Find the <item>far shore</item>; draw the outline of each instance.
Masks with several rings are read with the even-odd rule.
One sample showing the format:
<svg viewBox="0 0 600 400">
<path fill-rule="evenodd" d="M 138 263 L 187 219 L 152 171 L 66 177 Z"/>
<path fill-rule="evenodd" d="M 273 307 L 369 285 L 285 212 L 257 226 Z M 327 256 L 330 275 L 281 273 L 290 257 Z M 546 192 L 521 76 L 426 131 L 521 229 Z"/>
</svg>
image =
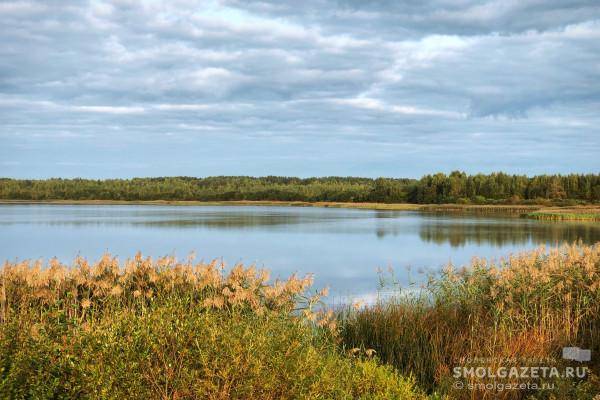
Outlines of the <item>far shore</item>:
<svg viewBox="0 0 600 400">
<path fill-rule="evenodd" d="M 415 210 L 420 210 L 423 205 L 406 203 L 396 204 L 370 203 L 319 202 L 289 201 L 251 201 L 247 200 L 233 201 L 191 201 L 169 200 L 128 201 L 126 200 L 12 200 L 0 199 L 0 204 L 4 205 L 9 204 L 42 204 L 65 205 L 137 205 L 178 206 L 266 206 L 299 207 L 322 207 L 345 208 L 377 209 L 386 210 L 404 210 L 408 211 Z M 532 208 L 533 211 L 539 208 Z"/>
<path fill-rule="evenodd" d="M 331 202 L 279 201 L 262 200 L 258 201 L 245 200 L 235 201 L 191 201 L 169 200 L 149 200 L 145 201 L 137 200 L 128 201 L 123 200 L 17 200 L 0 199 L 0 204 L 44 204 L 67 205 L 132 205 L 185 206 L 267 206 L 300 207 L 345 208 L 351 208 L 381 210 L 416 211 L 486 211 L 490 210 L 534 212 L 545 207 L 541 205 L 484 205 L 450 204 L 423 204 L 401 203 Z"/>
<path fill-rule="evenodd" d="M 589 219 L 596 220 L 600 218 L 600 205 L 588 205 L 561 207 L 542 205 L 483 205 L 461 204 L 421 204 L 399 203 L 390 204 L 382 203 L 317 202 L 291 201 L 182 201 L 161 200 L 141 201 L 109 200 L 16 200 L 0 199 L 0 205 L 11 205 L 41 204 L 58 205 L 146 205 L 169 206 L 262 206 L 307 207 L 339 208 L 402 211 L 449 212 L 461 212 L 504 213 L 517 214 L 538 219 L 551 219 L 549 218 L 539 218 L 551 215 L 560 215 L 561 219 Z"/>
</svg>

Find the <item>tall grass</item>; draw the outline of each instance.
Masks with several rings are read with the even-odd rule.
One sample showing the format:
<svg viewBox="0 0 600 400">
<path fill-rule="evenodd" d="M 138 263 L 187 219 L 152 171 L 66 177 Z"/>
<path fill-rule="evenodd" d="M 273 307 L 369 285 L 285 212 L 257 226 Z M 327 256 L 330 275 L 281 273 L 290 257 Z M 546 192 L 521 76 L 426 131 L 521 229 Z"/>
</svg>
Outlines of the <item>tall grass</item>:
<svg viewBox="0 0 600 400">
<path fill-rule="evenodd" d="M 326 399 L 387 399 L 424 398 L 415 388 L 412 380 L 400 376 L 392 367 L 378 365 L 376 361 L 366 356 L 354 357 L 339 350 L 335 342 L 335 319 L 332 314 L 314 310 L 321 294 L 307 294 L 312 279 L 293 276 L 287 280 L 268 283 L 268 272 L 238 265 L 226 274 L 219 263 L 178 262 L 172 258 L 151 259 L 138 256 L 121 264 L 116 258 L 106 256 L 93 265 L 80 257 L 69 267 L 53 259 L 45 269 L 40 262 L 4 263 L 0 278 L 0 398 L 21 399 Z"/>
<path fill-rule="evenodd" d="M 449 266 L 421 292 L 403 292 L 367 307 L 349 307 L 336 315 L 317 305 L 325 291 L 310 293 L 311 278 L 293 276 L 283 281 L 269 282 L 268 271 L 237 265 L 227 272 L 220 263 L 177 262 L 172 256 L 155 260 L 139 255 L 122 263 L 108 255 L 92 265 L 80 257 L 70 267 L 53 260 L 45 267 L 39 262 L 5 263 L 0 272 L 0 398 L 25 399 L 404 399 L 425 398 L 420 388 L 457 399 L 534 398 L 592 398 L 600 389 L 597 375 L 600 362 L 600 247 L 575 244 L 550 249 L 542 248 L 496 261 L 475 258 L 470 265 L 459 269 Z M 550 379 L 552 390 L 497 391 L 488 389 L 468 390 L 454 388 L 453 367 L 483 364 L 487 367 L 547 365 L 562 366 L 577 364 L 560 358 L 564 346 L 592 349 L 591 372 L 583 379 Z M 488 383 L 490 378 L 467 378 L 467 383 Z"/>
<path fill-rule="evenodd" d="M 535 212 L 526 214 L 526 217 L 534 219 L 543 220 L 559 221 L 568 220 L 596 221 L 600 221 L 600 213 L 587 212 L 560 212 L 542 211 L 540 212 Z"/>
<path fill-rule="evenodd" d="M 524 398 L 529 395 L 544 398 L 591 398 L 600 391 L 597 377 L 600 361 L 600 245 L 588 246 L 574 244 L 551 249 L 541 248 L 494 262 L 475 258 L 469 266 L 458 269 L 450 266 L 438 277 L 431 280 L 425 290 L 417 294 L 403 293 L 360 309 L 349 308 L 340 314 L 343 341 L 347 346 L 375 348 L 382 360 L 394 365 L 401 372 L 412 372 L 419 384 L 430 389 L 436 388 L 457 398 Z M 474 359 L 485 359 L 485 366 L 496 367 L 508 361 L 519 366 L 546 365 L 551 362 L 562 367 L 567 362 L 561 359 L 561 349 L 566 346 L 576 346 L 592 350 L 591 374 L 584 381 L 570 380 L 558 380 L 553 391 L 468 391 L 453 388 L 452 368 L 466 365 Z"/>
</svg>

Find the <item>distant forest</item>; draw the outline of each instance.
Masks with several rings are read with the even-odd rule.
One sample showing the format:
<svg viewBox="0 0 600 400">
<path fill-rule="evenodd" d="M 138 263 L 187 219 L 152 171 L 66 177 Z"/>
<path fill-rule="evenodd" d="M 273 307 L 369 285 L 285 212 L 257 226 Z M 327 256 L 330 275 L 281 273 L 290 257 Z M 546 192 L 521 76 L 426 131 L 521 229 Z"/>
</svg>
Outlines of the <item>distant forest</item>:
<svg viewBox="0 0 600 400">
<path fill-rule="evenodd" d="M 41 200 L 178 200 L 219 201 L 238 200 L 362 202 L 403 203 L 520 204 L 532 203 L 559 204 L 600 203 L 600 174 L 542 175 L 531 177 L 501 173 L 469 175 L 457 170 L 448 175 L 440 173 L 416 179 L 338 177 L 303 178 L 269 176 L 265 177 L 223 176 L 202 178 L 186 177 L 170 177 L 94 180 L 90 179 L 57 179 L 35 180 L 0 178 L 0 199 Z"/>
</svg>

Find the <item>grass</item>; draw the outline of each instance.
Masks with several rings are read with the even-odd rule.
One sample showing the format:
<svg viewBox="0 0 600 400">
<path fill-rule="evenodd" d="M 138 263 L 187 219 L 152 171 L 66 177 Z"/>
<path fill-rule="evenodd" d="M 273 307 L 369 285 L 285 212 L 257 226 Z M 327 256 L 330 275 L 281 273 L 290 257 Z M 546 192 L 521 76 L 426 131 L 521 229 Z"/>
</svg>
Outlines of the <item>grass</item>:
<svg viewBox="0 0 600 400">
<path fill-rule="evenodd" d="M 227 275 L 219 263 L 193 264 L 191 260 L 179 264 L 172 258 L 162 258 L 155 261 L 139 256 L 120 265 L 117 259 L 106 256 L 93 265 L 81 258 L 69 267 L 53 259 L 45 269 L 40 263 L 4 264 L 1 273 L 0 302 L 0 397 L 14 399 L 384 399 L 417 399 L 426 397 L 416 389 L 412 380 L 401 376 L 390 366 L 379 365 L 376 360 L 365 355 L 350 354 L 337 346 L 335 319 L 332 313 L 314 310 L 322 293 L 308 294 L 311 278 L 294 277 L 268 284 L 268 272 L 236 265 Z"/>
<path fill-rule="evenodd" d="M 589 206 L 591 207 L 563 208 L 548 208 L 527 214 L 526 217 L 541 220 L 552 220 L 556 221 L 567 220 L 577 220 L 600 221 L 600 207 Z"/>
<path fill-rule="evenodd" d="M 497 262 L 477 258 L 469 266 L 459 269 L 448 266 L 440 277 L 431 280 L 423 292 L 401 293 L 366 307 L 356 309 L 349 307 L 339 315 L 343 341 L 347 347 L 375 348 L 381 360 L 395 366 L 401 373 L 412 373 L 420 386 L 445 393 L 454 398 L 551 398 L 568 398 L 591 399 L 600 391 L 597 375 L 600 367 L 600 333 L 600 245 L 586 246 L 576 244 L 552 249 L 541 248 L 532 252 L 512 256 Z M 592 371 L 586 380 L 554 380 L 555 389 L 551 391 L 516 391 L 497 392 L 485 390 L 476 393 L 454 389 L 453 367 L 477 365 L 475 359 L 486 359 L 485 367 L 514 366 L 548 365 L 548 360 L 560 367 L 572 365 L 561 359 L 561 348 L 575 345 L 593 351 L 592 364 L 586 364 Z M 489 379 L 471 378 L 470 383 L 488 383 Z"/>
<path fill-rule="evenodd" d="M 292 276 L 288 280 L 270 282 L 267 271 L 235 265 L 227 274 L 220 263 L 194 263 L 192 259 L 180 262 L 171 257 L 154 260 L 139 255 L 122 263 L 108 255 L 92 265 L 80 257 L 69 267 L 52 259 L 46 267 L 39 262 L 4 263 L 0 278 L 0 398 L 23 399 L 371 399 L 596 399 L 600 389 L 600 247 L 576 244 L 553 248 L 542 248 L 496 261 L 477 259 L 463 268 L 448 267 L 421 290 L 400 291 L 369 306 L 350 306 L 334 312 L 319 305 L 324 292 L 310 292 L 311 278 Z M 546 366 L 562 368 L 585 365 L 590 372 L 582 379 L 533 379 L 537 383 L 552 383 L 552 390 L 499 391 L 485 387 L 475 391 L 455 388 L 455 367 Z M 561 359 L 561 348 L 574 346 L 592 350 L 592 361 L 584 364 Z M 490 384 L 490 378 L 459 378 L 467 384 Z M 507 383 L 519 383 L 513 378 L 507 378 Z"/>
</svg>

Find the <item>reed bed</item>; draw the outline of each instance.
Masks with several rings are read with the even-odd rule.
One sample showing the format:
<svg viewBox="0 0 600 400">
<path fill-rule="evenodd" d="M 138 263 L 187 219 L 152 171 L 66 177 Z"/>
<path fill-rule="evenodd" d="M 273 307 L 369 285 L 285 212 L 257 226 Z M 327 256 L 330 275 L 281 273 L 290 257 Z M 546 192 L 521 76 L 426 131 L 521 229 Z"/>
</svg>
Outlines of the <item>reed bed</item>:
<svg viewBox="0 0 600 400">
<path fill-rule="evenodd" d="M 458 268 L 449 265 L 439 277 L 432 278 L 426 288 L 417 294 L 399 293 L 390 299 L 382 300 L 373 305 L 355 309 L 351 307 L 340 313 L 341 335 L 346 346 L 375 349 L 382 360 L 395 366 L 402 373 L 412 373 L 422 387 L 443 392 L 454 398 L 475 399 L 568 398 L 591 399 L 600 392 L 600 386 L 597 376 L 600 365 L 600 244 L 592 246 L 574 244 L 548 249 L 543 247 L 534 251 L 510 256 L 496 261 L 475 258 L 469 266 Z M 555 379 L 550 382 L 554 387 L 544 390 L 531 390 L 503 391 L 483 389 L 472 391 L 454 388 L 453 367 L 475 365 L 478 360 L 484 360 L 484 366 L 494 368 L 505 365 L 529 366 L 548 365 L 560 367 L 585 365 L 590 370 L 584 379 Z M 591 350 L 592 361 L 584 364 L 561 359 L 562 348 L 574 346 Z M 490 378 L 471 378 L 470 383 L 488 383 Z"/>
<path fill-rule="evenodd" d="M 221 262 L 195 263 L 192 257 L 180 262 L 171 256 L 154 260 L 138 255 L 122 262 L 108 254 L 93 264 L 80 257 L 69 266 L 52 259 L 46 266 L 39 262 L 5 263 L 0 272 L 0 398 L 23 399 L 316 399 L 497 399 L 594 399 L 600 391 L 598 372 L 600 363 L 600 244 L 588 247 L 578 243 L 554 248 L 542 248 L 496 261 L 475 258 L 468 267 L 448 267 L 421 291 L 403 291 L 369 306 L 349 307 L 335 313 L 320 304 L 327 291 L 312 291 L 310 275 L 271 282 L 268 271 L 239 265 L 227 270 Z M 538 381 L 555 385 L 549 389 L 508 391 L 484 388 L 469 390 L 456 388 L 455 366 L 540 366 L 549 365 L 560 367 L 585 365 L 589 370 L 585 377 L 573 379 L 552 378 Z M 590 348 L 593 360 L 583 363 L 561 359 L 562 347 Z M 459 378 L 467 384 L 490 383 L 490 377 Z"/>
<path fill-rule="evenodd" d="M 593 221 L 600 221 L 600 213 L 583 213 L 561 212 L 535 212 L 525 215 L 529 218 L 541 220 L 561 221 L 568 220 Z"/>
<path fill-rule="evenodd" d="M 346 399 L 400 399 L 423 398 L 411 379 L 402 377 L 392 367 L 379 365 L 370 352 L 347 352 L 337 347 L 335 317 L 332 312 L 318 311 L 316 307 L 325 291 L 310 293 L 311 277 L 295 277 L 270 283 L 268 271 L 237 265 L 227 272 L 221 263 L 194 263 L 192 259 L 180 263 L 171 256 L 154 260 L 139 255 L 122 263 L 108 255 L 92 265 L 81 257 L 68 266 L 52 259 L 46 267 L 40 262 L 4 263 L 0 275 L 0 397 L 14 399 L 309 399 L 317 398 Z"/>
<path fill-rule="evenodd" d="M 564 207 L 560 208 L 556 207 L 549 207 L 536 210 L 525 215 L 526 217 L 541 220 L 557 221 L 570 220 L 593 221 L 600 221 L 600 208 L 597 206 L 580 206 L 578 207 Z"/>
<path fill-rule="evenodd" d="M 235 265 L 227 275 L 224 264 L 216 262 L 193 264 L 193 257 L 181 264 L 173 257 L 164 257 L 154 261 L 149 257 L 143 258 L 141 254 L 120 264 L 118 259 L 107 254 L 92 266 L 85 258 L 77 258 L 71 267 L 61 263 L 56 259 L 51 259 L 46 268 L 41 261 L 26 261 L 16 264 L 5 263 L 2 270 L 2 285 L 0 297 L 0 319 L 6 321 L 32 309 L 41 310 L 58 307 L 70 318 L 85 319 L 85 315 L 124 308 L 142 310 L 154 302 L 171 298 L 186 299 L 190 304 L 204 308 L 249 310 L 259 314 L 270 311 L 289 312 L 304 300 L 307 311 L 320 299 L 318 294 L 310 298 L 303 295 L 312 283 L 312 278 L 292 276 L 286 281 L 277 281 L 269 286 L 269 271 Z"/>
</svg>

